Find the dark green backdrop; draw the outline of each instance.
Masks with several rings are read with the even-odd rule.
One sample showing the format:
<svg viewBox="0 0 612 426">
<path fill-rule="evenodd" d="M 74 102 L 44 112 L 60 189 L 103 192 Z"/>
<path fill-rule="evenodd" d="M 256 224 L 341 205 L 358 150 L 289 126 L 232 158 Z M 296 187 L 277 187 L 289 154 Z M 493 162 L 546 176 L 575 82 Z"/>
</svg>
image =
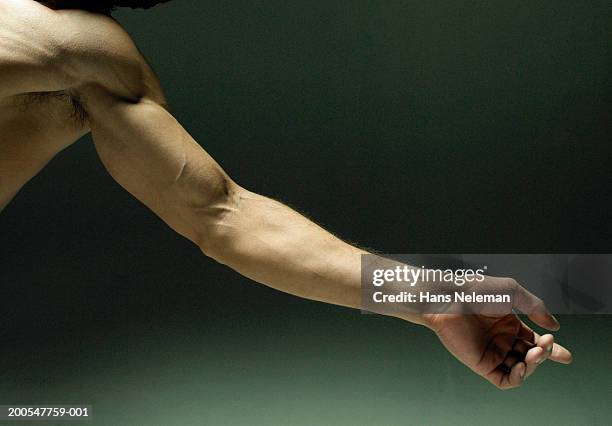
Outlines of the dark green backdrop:
<svg viewBox="0 0 612 426">
<path fill-rule="evenodd" d="M 612 8 L 609 1 L 503 1 L 473 2 L 349 0 L 307 1 L 231 1 L 178 0 L 150 11 L 117 13 L 159 74 L 175 115 L 203 146 L 244 186 L 289 203 L 346 239 L 387 252 L 611 252 L 611 128 Z M 559 338 L 574 350 L 576 362 L 570 368 L 545 364 L 523 389 L 501 393 L 465 369 L 441 348 L 430 332 L 410 324 L 293 298 L 252 283 L 205 258 L 118 187 L 101 167 L 88 138 L 67 150 L 27 186 L 0 218 L 1 342 L 0 403 L 93 403 L 97 425 L 247 425 L 553 424 L 562 425 L 609 424 L 612 413 L 610 316 L 563 317 Z"/>
</svg>

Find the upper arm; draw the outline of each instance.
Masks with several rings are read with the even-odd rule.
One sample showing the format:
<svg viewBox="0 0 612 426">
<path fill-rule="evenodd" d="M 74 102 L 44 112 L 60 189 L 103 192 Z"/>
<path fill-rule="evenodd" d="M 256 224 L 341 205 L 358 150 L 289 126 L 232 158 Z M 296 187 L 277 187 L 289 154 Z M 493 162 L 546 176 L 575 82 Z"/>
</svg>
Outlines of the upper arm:
<svg viewBox="0 0 612 426">
<path fill-rule="evenodd" d="M 98 154 L 109 172 L 118 183 L 152 210 L 177 232 L 193 241 L 197 241 L 201 233 L 200 228 L 205 227 L 224 211 L 224 205 L 234 184 L 217 162 L 207 153 L 164 107 L 148 98 L 132 103 L 117 99 L 98 86 L 91 86 L 86 93 L 87 102 L 85 106 L 88 114 L 93 138 Z"/>
</svg>

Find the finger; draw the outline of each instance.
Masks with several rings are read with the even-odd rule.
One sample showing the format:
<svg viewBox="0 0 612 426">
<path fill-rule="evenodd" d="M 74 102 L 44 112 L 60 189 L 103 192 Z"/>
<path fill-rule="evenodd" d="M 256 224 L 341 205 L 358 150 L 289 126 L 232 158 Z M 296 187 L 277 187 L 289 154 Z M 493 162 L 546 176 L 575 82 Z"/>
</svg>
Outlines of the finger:
<svg viewBox="0 0 612 426">
<path fill-rule="evenodd" d="M 524 341 L 529 344 L 533 347 L 534 346 L 538 336 L 531 328 L 521 321 L 520 327 L 517 333 L 517 339 Z"/>
<path fill-rule="evenodd" d="M 552 361 L 564 364 L 568 364 L 572 363 L 573 359 L 572 353 L 567 349 L 560 344 L 554 343 L 552 350 L 548 357 Z"/>
<path fill-rule="evenodd" d="M 513 303 L 513 308 L 515 308 L 526 314 L 531 321 L 540 326 L 549 330 L 557 330 L 560 328 L 560 324 L 552 314 L 548 310 L 542 300 L 517 283 Z"/>
<path fill-rule="evenodd" d="M 512 349 L 507 355 L 502 364 L 506 366 L 507 367 L 506 371 L 509 372 L 518 362 L 522 362 L 524 359 L 524 355 L 520 353 L 513 350 Z"/>
<path fill-rule="evenodd" d="M 535 347 L 535 344 L 521 339 L 517 338 L 513 346 L 513 351 L 520 353 L 523 357 L 524 358 L 528 352 L 528 351 L 534 347 Z"/>
<path fill-rule="evenodd" d="M 530 375 L 534 373 L 537 368 L 545 359 L 545 353 L 544 349 L 538 346 L 536 346 L 530 349 L 525 357 L 526 371 L 525 378 L 529 377 Z"/>
<path fill-rule="evenodd" d="M 538 346 L 542 347 L 545 351 L 548 351 L 547 358 L 555 362 L 565 364 L 569 364 L 573 362 L 573 355 L 568 349 L 563 346 L 559 344 L 554 342 L 554 337 L 552 341 L 548 337 L 542 341 L 541 339 L 546 336 L 552 336 L 550 335 L 540 336 L 534 332 L 533 334 L 536 342 L 538 342 Z"/>
<path fill-rule="evenodd" d="M 551 334 L 546 334 L 535 338 L 537 347 L 541 347 L 544 352 L 544 357 L 547 359 L 552 352 L 554 343 L 554 336 Z"/>
<path fill-rule="evenodd" d="M 504 375 L 500 388 L 505 389 L 515 388 L 519 386 L 523 383 L 526 371 L 526 366 L 524 362 L 516 363 L 508 375 Z"/>
</svg>

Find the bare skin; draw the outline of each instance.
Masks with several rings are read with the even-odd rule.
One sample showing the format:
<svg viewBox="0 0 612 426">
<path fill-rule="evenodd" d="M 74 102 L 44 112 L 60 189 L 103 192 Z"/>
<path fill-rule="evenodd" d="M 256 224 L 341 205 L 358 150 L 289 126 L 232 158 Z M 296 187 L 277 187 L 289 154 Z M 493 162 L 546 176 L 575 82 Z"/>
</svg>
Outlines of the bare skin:
<svg viewBox="0 0 612 426">
<path fill-rule="evenodd" d="M 367 253 L 342 241 L 281 203 L 251 192 L 234 182 L 173 117 L 166 109 L 162 89 L 154 74 L 123 29 L 109 17 L 81 11 L 53 10 L 31 0 L 0 0 L 0 210 L 54 155 L 91 130 L 98 154 L 115 180 L 159 216 L 174 230 L 197 245 L 202 252 L 253 280 L 285 292 L 309 299 L 355 308 L 361 308 L 361 255 Z M 501 389 L 517 387 L 546 359 L 562 363 L 571 363 L 571 353 L 554 341 L 553 335 L 537 335 L 515 315 L 425 315 L 407 311 L 394 316 L 432 329 L 451 353 L 471 369 Z M 525 292 L 515 308 L 531 314 L 530 319 L 546 329 L 555 330 L 560 326 L 535 296 Z M 22 108 L 25 93 L 58 91 L 79 99 L 87 114 L 86 121 L 75 121 L 69 97 L 57 97 Z M 508 279 L 488 278 L 488 283 L 522 291 L 517 283 Z"/>
<path fill-rule="evenodd" d="M 0 212 L 26 183 L 33 177 L 58 153 L 89 132 L 89 122 L 75 119 L 71 96 L 79 97 L 77 87 L 88 81 L 99 80 L 118 97 L 135 98 L 140 96 L 139 90 L 144 90 L 141 62 L 136 48 L 111 18 L 80 11 L 55 11 L 32 0 L 0 0 Z M 40 102 L 33 102 L 31 93 L 52 92 L 52 96 L 41 98 Z M 163 95 L 160 88 L 155 87 L 157 103 L 164 104 Z M 158 81 L 149 77 L 150 84 L 156 85 Z"/>
</svg>

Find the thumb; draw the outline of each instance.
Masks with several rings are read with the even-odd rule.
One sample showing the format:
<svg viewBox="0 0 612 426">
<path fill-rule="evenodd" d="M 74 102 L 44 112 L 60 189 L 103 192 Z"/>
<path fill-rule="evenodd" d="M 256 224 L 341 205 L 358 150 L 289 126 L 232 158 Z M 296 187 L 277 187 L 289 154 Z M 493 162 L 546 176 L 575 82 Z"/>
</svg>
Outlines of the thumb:
<svg viewBox="0 0 612 426">
<path fill-rule="evenodd" d="M 559 329 L 560 325 L 557 320 L 549 311 L 542 300 L 524 288 L 520 284 L 516 283 L 516 286 L 513 301 L 513 308 L 517 309 L 527 316 L 532 321 L 536 324 L 546 329 L 555 331 Z"/>
</svg>

